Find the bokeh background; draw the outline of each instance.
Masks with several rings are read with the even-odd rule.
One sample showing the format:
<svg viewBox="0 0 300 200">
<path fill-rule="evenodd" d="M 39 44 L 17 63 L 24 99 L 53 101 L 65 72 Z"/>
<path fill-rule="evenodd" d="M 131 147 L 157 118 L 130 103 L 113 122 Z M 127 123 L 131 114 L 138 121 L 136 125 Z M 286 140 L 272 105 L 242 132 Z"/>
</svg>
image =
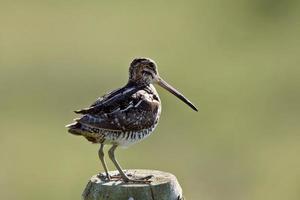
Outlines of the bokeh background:
<svg viewBox="0 0 300 200">
<path fill-rule="evenodd" d="M 124 85 L 127 81 L 129 62 L 136 56 L 152 57 L 158 63 L 161 76 L 192 100 L 200 108 L 197 114 L 170 94 L 158 88 L 163 104 L 163 110 L 160 123 L 154 134 L 146 140 L 125 150 L 118 149 L 117 157 L 124 168 L 144 168 L 157 169 L 173 173 L 178 177 L 187 199 L 198 200 L 293 200 L 300 199 L 300 86 L 300 2 L 295 0 L 265 0 L 137 1 L 60 1 L 56 0 L 32 1 L 10 1 L 0 0 L 0 199 L 19 200 L 79 199 L 89 177 L 102 170 L 97 155 L 98 145 L 92 145 L 82 138 L 69 135 L 63 126 L 76 117 L 72 110 L 88 106 L 99 96 L 110 90 Z M 109 168 L 114 169 L 110 161 Z"/>
</svg>

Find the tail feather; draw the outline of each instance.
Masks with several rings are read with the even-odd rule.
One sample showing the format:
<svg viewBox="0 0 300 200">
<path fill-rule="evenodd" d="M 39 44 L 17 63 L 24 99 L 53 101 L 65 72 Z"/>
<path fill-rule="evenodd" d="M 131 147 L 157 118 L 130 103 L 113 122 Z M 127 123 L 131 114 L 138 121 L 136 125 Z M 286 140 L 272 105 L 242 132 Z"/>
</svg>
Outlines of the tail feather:
<svg viewBox="0 0 300 200">
<path fill-rule="evenodd" d="M 86 127 L 80 123 L 79 122 L 75 122 L 73 123 L 65 126 L 68 128 L 68 132 L 74 135 L 81 136 L 81 135 L 83 136 L 89 141 L 93 143 L 97 143 L 97 142 L 96 138 L 92 137 L 88 135 L 87 136 L 87 132 L 92 132 L 87 128 L 89 127 Z"/>
<path fill-rule="evenodd" d="M 82 129 L 82 125 L 80 123 L 76 122 L 74 122 L 74 123 L 66 125 L 67 129 L 68 127 L 68 132 L 75 135 L 83 135 L 81 134 L 83 130 Z"/>
</svg>

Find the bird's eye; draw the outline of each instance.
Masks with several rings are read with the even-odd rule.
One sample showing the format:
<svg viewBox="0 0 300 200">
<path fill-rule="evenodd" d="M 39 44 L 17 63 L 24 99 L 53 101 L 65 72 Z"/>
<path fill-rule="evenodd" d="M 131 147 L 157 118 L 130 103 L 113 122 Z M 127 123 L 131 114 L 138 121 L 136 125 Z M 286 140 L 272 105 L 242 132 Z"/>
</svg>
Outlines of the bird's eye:
<svg viewBox="0 0 300 200">
<path fill-rule="evenodd" d="M 143 70 L 142 73 L 144 74 L 151 75 L 151 72 L 147 70 Z"/>
<path fill-rule="evenodd" d="M 149 71 L 148 70 L 144 70 L 141 72 L 145 75 L 150 75 L 153 79 L 153 74 Z"/>
</svg>

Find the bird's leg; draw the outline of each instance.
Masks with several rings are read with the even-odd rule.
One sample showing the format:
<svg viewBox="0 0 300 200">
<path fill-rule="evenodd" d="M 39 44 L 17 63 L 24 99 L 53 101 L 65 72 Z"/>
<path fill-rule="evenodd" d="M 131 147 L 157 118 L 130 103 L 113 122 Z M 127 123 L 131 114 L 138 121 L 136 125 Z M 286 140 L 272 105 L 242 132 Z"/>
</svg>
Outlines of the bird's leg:
<svg viewBox="0 0 300 200">
<path fill-rule="evenodd" d="M 108 174 L 108 169 L 106 163 L 104 159 L 104 154 L 103 150 L 104 144 L 102 144 L 101 143 L 100 148 L 98 152 L 98 155 L 103 167 L 105 171 L 107 180 L 110 180 L 111 179 L 109 173 Z"/>
<path fill-rule="evenodd" d="M 110 158 L 116 167 L 120 174 L 122 178 L 125 182 L 131 182 L 146 183 L 150 183 L 150 181 L 148 179 L 152 178 L 152 175 L 137 179 L 130 179 L 124 172 L 118 162 L 115 158 L 114 152 L 117 147 L 117 145 L 114 145 L 109 149 L 108 153 Z"/>
<path fill-rule="evenodd" d="M 113 145 L 109 150 L 108 153 L 110 158 L 116 167 L 120 174 L 122 178 L 125 182 L 128 182 L 129 180 L 128 176 L 124 173 L 117 160 L 115 159 L 114 152 L 117 147 L 117 145 Z"/>
</svg>

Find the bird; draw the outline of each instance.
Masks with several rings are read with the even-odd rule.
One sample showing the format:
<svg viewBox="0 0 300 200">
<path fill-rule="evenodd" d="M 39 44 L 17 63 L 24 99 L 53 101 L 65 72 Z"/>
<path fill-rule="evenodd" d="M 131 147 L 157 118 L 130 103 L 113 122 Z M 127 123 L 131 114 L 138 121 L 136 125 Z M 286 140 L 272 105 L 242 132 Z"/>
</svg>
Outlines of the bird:
<svg viewBox="0 0 300 200">
<path fill-rule="evenodd" d="M 129 78 L 127 84 L 120 88 L 112 91 L 99 98 L 89 107 L 75 111 L 74 112 L 81 115 L 80 118 L 74 119 L 74 122 L 66 126 L 71 134 L 85 137 L 89 141 L 96 144 L 100 144 L 98 155 L 104 170 L 106 179 L 110 181 L 112 177 L 109 173 L 104 157 L 103 145 L 112 145 L 108 152 L 109 157 L 115 166 L 119 173 L 119 177 L 125 182 L 139 182 L 151 178 L 151 176 L 135 179 L 132 178 L 124 172 L 115 157 L 115 151 L 117 147 L 127 147 L 145 139 L 153 132 L 157 125 L 161 114 L 161 100 L 154 86 L 155 83 L 170 92 L 194 110 L 198 111 L 195 105 L 174 88 L 161 78 L 157 69 L 157 65 L 154 60 L 144 57 L 139 57 L 133 59 L 129 67 Z"/>
</svg>

